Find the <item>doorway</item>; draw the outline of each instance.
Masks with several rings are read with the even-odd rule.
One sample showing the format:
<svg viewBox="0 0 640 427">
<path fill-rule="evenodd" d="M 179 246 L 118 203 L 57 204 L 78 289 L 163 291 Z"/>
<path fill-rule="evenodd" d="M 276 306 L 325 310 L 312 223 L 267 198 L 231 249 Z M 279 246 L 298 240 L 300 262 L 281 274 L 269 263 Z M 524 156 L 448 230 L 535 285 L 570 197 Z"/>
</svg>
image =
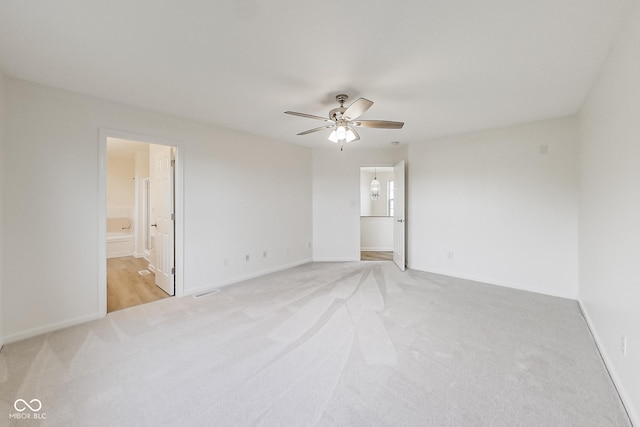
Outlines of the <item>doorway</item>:
<svg viewBox="0 0 640 427">
<path fill-rule="evenodd" d="M 360 167 L 360 252 L 362 261 L 393 261 L 393 218 L 395 205 L 394 200 L 394 184 L 393 167 L 382 166 L 384 167 Z"/>
<path fill-rule="evenodd" d="M 405 233 L 405 164 L 403 160 L 392 166 L 369 166 L 360 168 L 360 245 L 361 261 L 394 261 L 403 272 L 406 268 Z"/>
<path fill-rule="evenodd" d="M 182 172 L 179 148 L 174 142 L 114 131 L 100 130 L 100 183 L 99 187 L 100 203 L 99 233 L 103 237 L 99 253 L 99 314 L 104 315 L 110 312 L 182 294 L 182 228 L 182 198 L 181 194 Z"/>
</svg>

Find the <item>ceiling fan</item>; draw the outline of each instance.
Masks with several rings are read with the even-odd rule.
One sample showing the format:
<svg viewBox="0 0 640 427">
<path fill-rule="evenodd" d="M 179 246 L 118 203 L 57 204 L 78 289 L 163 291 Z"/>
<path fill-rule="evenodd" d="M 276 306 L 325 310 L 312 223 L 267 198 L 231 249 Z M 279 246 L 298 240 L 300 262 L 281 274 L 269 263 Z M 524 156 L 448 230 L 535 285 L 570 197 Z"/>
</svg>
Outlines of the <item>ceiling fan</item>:
<svg viewBox="0 0 640 427">
<path fill-rule="evenodd" d="M 325 125 L 296 134 L 299 135 L 305 135 L 327 129 L 333 129 L 328 138 L 332 142 L 336 143 L 340 142 L 342 152 L 344 142 L 351 142 L 361 139 L 354 127 L 382 128 L 383 129 L 402 129 L 404 122 L 377 120 L 359 120 L 357 119 L 372 106 L 373 102 L 364 98 L 360 98 L 353 102 L 350 106 L 345 108 L 344 103 L 349 97 L 343 93 L 336 96 L 336 101 L 340 103 L 340 107 L 330 110 L 327 118 L 298 112 L 286 111 L 285 114 L 287 114 L 319 120 L 326 122 Z"/>
</svg>

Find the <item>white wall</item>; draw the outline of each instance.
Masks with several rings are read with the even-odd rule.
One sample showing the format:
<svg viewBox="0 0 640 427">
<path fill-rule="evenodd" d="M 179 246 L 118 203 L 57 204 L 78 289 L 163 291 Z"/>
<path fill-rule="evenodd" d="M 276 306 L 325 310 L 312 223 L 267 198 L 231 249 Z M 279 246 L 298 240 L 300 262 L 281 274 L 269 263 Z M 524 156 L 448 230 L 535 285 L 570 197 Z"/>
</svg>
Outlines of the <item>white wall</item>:
<svg viewBox="0 0 640 427">
<path fill-rule="evenodd" d="M 401 160 L 406 160 L 406 149 L 401 147 L 397 149 L 371 149 L 348 146 L 341 152 L 332 143 L 325 148 L 317 148 L 313 150 L 313 258 L 317 261 L 354 261 L 360 259 L 360 166 L 391 166 Z M 367 144 L 363 141 L 358 143 Z"/>
<path fill-rule="evenodd" d="M 375 173 L 373 172 L 361 171 L 360 182 L 361 194 L 360 200 L 361 206 L 361 216 L 388 216 L 388 210 L 387 205 L 388 201 L 388 181 L 394 180 L 394 172 L 381 172 Z M 373 180 L 376 176 L 381 185 L 380 194 L 378 200 L 372 200 L 370 196 L 371 183 Z"/>
<path fill-rule="evenodd" d="M 372 202 L 370 195 L 370 189 L 371 179 L 369 179 L 370 173 L 365 171 L 361 170 L 360 175 L 360 216 L 372 216 Z"/>
<path fill-rule="evenodd" d="M 4 170 L 7 176 L 18 177 L 5 191 L 3 224 L 4 244 L 12 250 L 4 252 L 2 315 L 6 340 L 13 340 L 96 317 L 98 313 L 98 249 L 103 242 L 98 242 L 98 141 L 100 128 L 114 129 L 178 142 L 184 162 L 184 287 L 187 294 L 266 272 L 305 262 L 311 259 L 311 150 L 254 136 L 14 79 L 6 78 L 7 119 Z M 263 250 L 268 250 L 268 258 L 262 258 Z M 245 254 L 251 254 L 250 262 L 245 261 Z"/>
<path fill-rule="evenodd" d="M 112 154 L 108 150 L 107 161 L 107 218 L 128 218 L 133 219 L 135 207 L 135 178 L 136 174 L 135 167 L 135 157 L 131 156 L 119 156 Z"/>
<path fill-rule="evenodd" d="M 150 161 L 149 154 L 149 144 L 144 144 L 145 148 L 145 152 L 137 152 L 135 155 L 135 202 L 136 200 L 134 224 L 135 238 L 134 256 L 141 257 L 146 255 L 144 235 L 145 237 L 144 219 L 145 213 L 144 188 L 145 178 L 149 178 Z"/>
<path fill-rule="evenodd" d="M 578 129 L 575 117 L 546 121 L 434 140 L 410 146 L 408 168 L 408 264 L 411 268 L 570 298 L 577 298 L 577 181 Z"/>
<path fill-rule="evenodd" d="M 636 4 L 580 114 L 581 132 L 581 167 L 579 271 L 579 299 L 612 375 L 635 425 L 640 425 L 640 276 L 639 272 L 640 260 L 640 78 L 640 7 Z M 622 357 L 621 338 L 623 334 L 627 339 L 628 356 Z"/>
<path fill-rule="evenodd" d="M 4 76 L 0 71 L 0 348 L 4 341 L 3 317 L 1 313 L 3 305 L 3 269 L 4 257 L 3 259 L 4 238 L 3 215 L 4 211 L 3 207 L 4 193 L 4 181 L 5 161 L 4 156 L 5 134 L 5 80 Z"/>
<path fill-rule="evenodd" d="M 372 217 L 360 217 L 360 250 L 365 251 L 393 251 L 394 223 L 394 218 L 380 216 Z"/>
</svg>

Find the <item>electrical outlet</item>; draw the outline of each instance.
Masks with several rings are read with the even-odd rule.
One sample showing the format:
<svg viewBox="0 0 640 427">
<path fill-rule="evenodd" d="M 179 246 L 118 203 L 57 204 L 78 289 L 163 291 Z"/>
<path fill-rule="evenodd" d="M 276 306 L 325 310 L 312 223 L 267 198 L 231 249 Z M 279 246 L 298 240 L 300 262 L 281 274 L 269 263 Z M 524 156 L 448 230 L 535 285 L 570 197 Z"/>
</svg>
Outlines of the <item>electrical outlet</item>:
<svg viewBox="0 0 640 427">
<path fill-rule="evenodd" d="M 448 254 L 448 258 L 451 259 L 453 259 L 454 255 L 454 254 L 453 252 L 449 252 Z"/>
<path fill-rule="evenodd" d="M 263 258 L 266 258 L 267 256 L 267 251 L 265 251 L 267 250 L 263 251 Z"/>
<path fill-rule="evenodd" d="M 224 258 L 223 263 L 223 264 L 226 268 L 229 264 L 229 262 L 228 258 Z"/>
<path fill-rule="evenodd" d="M 625 357 L 627 356 L 627 340 L 625 336 L 623 335 L 621 335 L 621 352 L 624 358 Z"/>
<path fill-rule="evenodd" d="M 249 261 L 250 260 L 250 256 L 251 255 L 247 254 L 245 256 L 245 261 Z"/>
</svg>

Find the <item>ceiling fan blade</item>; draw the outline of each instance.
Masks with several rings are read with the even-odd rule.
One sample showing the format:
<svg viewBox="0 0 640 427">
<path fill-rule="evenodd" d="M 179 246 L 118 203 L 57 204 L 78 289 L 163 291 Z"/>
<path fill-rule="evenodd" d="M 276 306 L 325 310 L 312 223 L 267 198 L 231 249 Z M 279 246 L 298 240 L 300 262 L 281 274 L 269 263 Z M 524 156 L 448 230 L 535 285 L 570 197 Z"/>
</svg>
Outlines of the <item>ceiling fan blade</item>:
<svg viewBox="0 0 640 427">
<path fill-rule="evenodd" d="M 333 121 L 325 117 L 322 117 L 308 114 L 304 113 L 289 111 L 285 111 L 285 114 L 288 114 L 301 117 L 315 119 L 333 123 Z"/>
<path fill-rule="evenodd" d="M 357 121 L 350 122 L 351 125 L 355 126 L 371 128 L 396 129 L 400 129 L 404 126 L 404 122 L 400 122 L 379 120 L 359 120 Z"/>
<path fill-rule="evenodd" d="M 364 98 L 359 98 L 350 105 L 342 115 L 352 120 L 357 118 L 361 116 L 365 112 L 373 105 L 373 102 Z"/>
<path fill-rule="evenodd" d="M 335 124 L 330 124 L 332 125 L 323 126 L 298 133 L 297 135 L 305 135 L 319 131 L 326 129 L 331 128 L 335 126 Z"/>
</svg>

